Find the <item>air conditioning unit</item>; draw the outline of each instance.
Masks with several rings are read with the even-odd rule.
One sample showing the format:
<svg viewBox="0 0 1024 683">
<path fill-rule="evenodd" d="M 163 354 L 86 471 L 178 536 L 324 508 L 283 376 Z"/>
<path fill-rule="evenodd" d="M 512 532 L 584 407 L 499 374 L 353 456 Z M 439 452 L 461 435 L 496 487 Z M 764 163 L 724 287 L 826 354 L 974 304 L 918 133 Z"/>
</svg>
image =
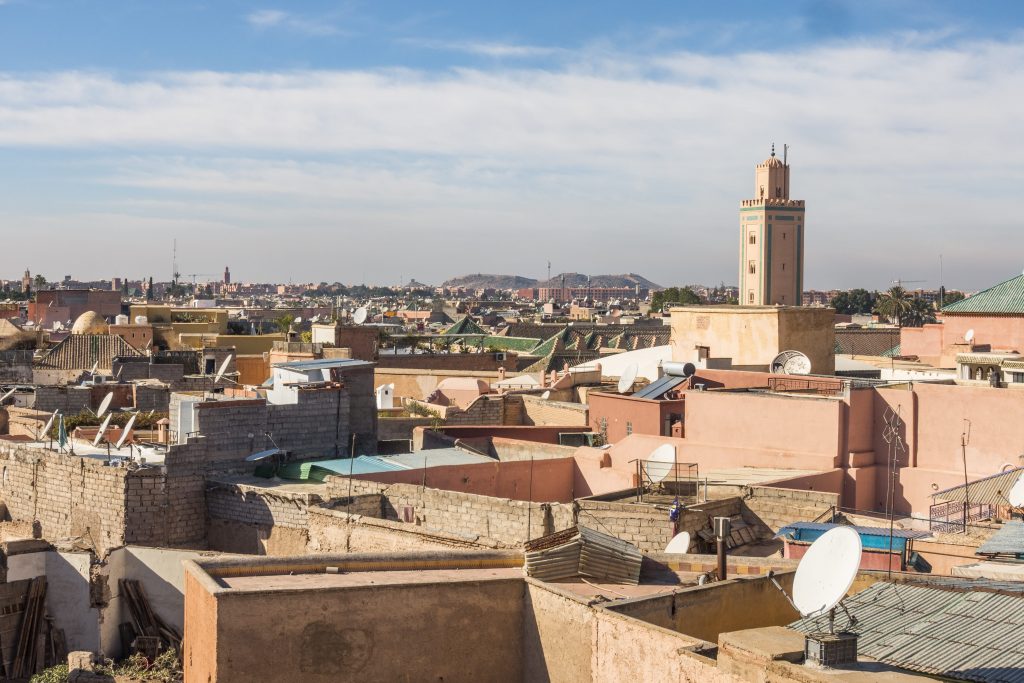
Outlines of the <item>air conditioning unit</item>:
<svg viewBox="0 0 1024 683">
<path fill-rule="evenodd" d="M 508 355 L 504 352 L 498 352 L 494 354 L 497 361 L 505 361 Z"/>
<path fill-rule="evenodd" d="M 98 385 L 106 383 L 105 382 L 105 377 L 101 375 L 97 375 L 92 378 L 92 382 L 94 385 Z"/>
</svg>

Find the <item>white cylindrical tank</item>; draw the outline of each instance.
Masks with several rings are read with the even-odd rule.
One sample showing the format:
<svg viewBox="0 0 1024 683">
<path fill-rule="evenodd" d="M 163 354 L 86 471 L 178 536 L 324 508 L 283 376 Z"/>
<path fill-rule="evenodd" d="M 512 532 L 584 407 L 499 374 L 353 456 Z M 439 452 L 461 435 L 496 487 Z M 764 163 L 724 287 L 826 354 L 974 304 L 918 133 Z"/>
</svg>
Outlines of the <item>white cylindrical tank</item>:
<svg viewBox="0 0 1024 683">
<path fill-rule="evenodd" d="M 115 325 L 127 325 L 129 322 L 129 316 L 121 314 L 116 316 L 115 317 Z"/>
<path fill-rule="evenodd" d="M 138 325 L 143 325 L 148 324 L 148 320 L 147 316 L 140 315 L 135 317 L 134 322 Z"/>
</svg>

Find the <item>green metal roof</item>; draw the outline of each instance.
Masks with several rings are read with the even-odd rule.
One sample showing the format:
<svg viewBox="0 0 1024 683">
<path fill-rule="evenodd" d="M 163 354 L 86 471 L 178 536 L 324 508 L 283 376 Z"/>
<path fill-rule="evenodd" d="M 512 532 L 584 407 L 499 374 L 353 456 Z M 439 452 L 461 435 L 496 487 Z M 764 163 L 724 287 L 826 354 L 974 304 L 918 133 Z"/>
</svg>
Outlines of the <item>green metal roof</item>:
<svg viewBox="0 0 1024 683">
<path fill-rule="evenodd" d="M 1024 314 L 1024 275 L 1019 275 L 1006 281 L 961 300 L 944 306 L 942 310 L 943 314 Z"/>
<path fill-rule="evenodd" d="M 478 326 L 469 316 L 465 316 L 444 332 L 445 336 L 480 335 L 486 335 L 483 329 Z"/>
<path fill-rule="evenodd" d="M 493 335 L 483 338 L 482 345 L 486 348 L 495 348 L 504 351 L 516 351 L 525 353 L 530 351 L 536 347 L 542 340 L 534 338 L 510 337 L 497 335 Z"/>
</svg>

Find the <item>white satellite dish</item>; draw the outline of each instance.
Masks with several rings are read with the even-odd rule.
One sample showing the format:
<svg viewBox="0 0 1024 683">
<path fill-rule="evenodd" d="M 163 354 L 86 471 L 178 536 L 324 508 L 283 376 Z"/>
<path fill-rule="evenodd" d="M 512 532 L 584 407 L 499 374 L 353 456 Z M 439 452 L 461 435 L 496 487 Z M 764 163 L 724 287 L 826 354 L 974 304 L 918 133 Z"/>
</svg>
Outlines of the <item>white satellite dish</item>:
<svg viewBox="0 0 1024 683">
<path fill-rule="evenodd" d="M 621 375 L 617 385 L 618 393 L 625 393 L 632 387 L 636 379 L 639 369 L 637 363 L 633 363 L 626 367 Z"/>
<path fill-rule="evenodd" d="M 788 350 L 780 353 L 774 358 L 770 365 L 770 372 L 777 374 L 798 375 L 806 375 L 811 373 L 811 361 L 804 353 L 794 350 Z"/>
<path fill-rule="evenodd" d="M 664 551 L 666 553 L 673 553 L 684 554 L 688 553 L 691 540 L 690 534 L 684 531 L 678 534 L 669 542 Z"/>
<path fill-rule="evenodd" d="M 972 327 L 966 331 L 964 336 L 965 342 L 969 343 L 973 341 L 975 337 L 975 331 Z"/>
<path fill-rule="evenodd" d="M 98 362 L 99 361 L 95 362 L 90 371 L 90 375 L 93 376 L 97 373 L 98 367 Z"/>
<path fill-rule="evenodd" d="M 252 462 L 259 461 L 270 457 L 279 454 L 281 449 L 275 448 L 270 449 L 251 454 L 245 458 L 245 461 Z"/>
<path fill-rule="evenodd" d="M 225 359 L 218 370 L 214 378 L 214 384 L 220 381 L 224 374 L 226 373 L 229 366 L 234 357 L 233 354 L 229 354 Z"/>
<path fill-rule="evenodd" d="M 59 410 L 55 410 L 46 423 L 41 431 L 41 435 L 45 438 L 45 435 L 49 433 L 50 429 L 51 429 L 56 418 L 60 411 Z"/>
<path fill-rule="evenodd" d="M 551 392 L 549 391 L 544 391 L 540 397 L 543 400 L 547 400 L 551 397 Z"/>
<path fill-rule="evenodd" d="M 653 483 L 661 482 L 672 470 L 676 463 L 676 449 L 674 445 L 670 444 L 663 444 L 652 451 L 647 460 L 643 464 L 644 470 L 649 480 Z"/>
<path fill-rule="evenodd" d="M 358 307 L 353 314 L 353 322 L 358 325 L 362 324 L 367 320 L 368 314 L 366 307 Z"/>
<path fill-rule="evenodd" d="M 793 582 L 793 603 L 803 617 L 815 617 L 829 612 L 844 598 L 852 585 L 860 566 L 862 546 L 859 534 L 850 527 L 841 526 L 828 531 L 811 544 L 798 567 Z"/>
<path fill-rule="evenodd" d="M 113 398 L 113 392 L 110 392 L 103 398 L 100 404 L 96 413 L 96 417 L 102 417 L 106 412 L 109 408 Z"/>
<path fill-rule="evenodd" d="M 304 321 L 303 320 L 301 316 L 294 318 L 293 323 L 296 324 L 300 324 Z"/>
<path fill-rule="evenodd" d="M 105 418 L 98 431 L 92 444 L 96 448 L 99 444 L 109 425 L 112 415 L 112 413 Z"/>
<path fill-rule="evenodd" d="M 115 446 L 117 450 L 121 449 L 127 439 L 129 433 L 134 424 L 137 415 L 132 415 L 131 417 L 124 427 L 122 433 Z"/>
<path fill-rule="evenodd" d="M 16 392 L 16 388 L 13 388 L 5 393 L 3 396 L 0 396 L 0 405 L 9 398 Z"/>
<path fill-rule="evenodd" d="M 1011 506 L 1016 507 L 1020 507 L 1024 506 L 1024 476 L 1019 476 L 1017 481 L 1010 489 L 1006 497 Z"/>
</svg>

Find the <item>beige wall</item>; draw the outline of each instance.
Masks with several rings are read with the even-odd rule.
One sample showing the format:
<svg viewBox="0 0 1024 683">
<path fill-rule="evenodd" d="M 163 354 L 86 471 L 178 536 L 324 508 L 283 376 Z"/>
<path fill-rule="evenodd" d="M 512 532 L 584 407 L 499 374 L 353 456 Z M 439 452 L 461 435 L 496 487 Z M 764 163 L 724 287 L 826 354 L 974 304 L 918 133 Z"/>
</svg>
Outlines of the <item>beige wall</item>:
<svg viewBox="0 0 1024 683">
<path fill-rule="evenodd" d="M 813 374 L 828 374 L 834 371 L 834 310 L 827 308 L 750 306 L 689 306 L 671 309 L 671 343 L 674 362 L 692 362 L 696 360 L 696 346 L 708 347 L 712 359 L 731 359 L 733 368 L 742 369 L 765 370 L 780 352 L 786 350 L 797 350 L 806 354 L 811 361 Z"/>
</svg>

